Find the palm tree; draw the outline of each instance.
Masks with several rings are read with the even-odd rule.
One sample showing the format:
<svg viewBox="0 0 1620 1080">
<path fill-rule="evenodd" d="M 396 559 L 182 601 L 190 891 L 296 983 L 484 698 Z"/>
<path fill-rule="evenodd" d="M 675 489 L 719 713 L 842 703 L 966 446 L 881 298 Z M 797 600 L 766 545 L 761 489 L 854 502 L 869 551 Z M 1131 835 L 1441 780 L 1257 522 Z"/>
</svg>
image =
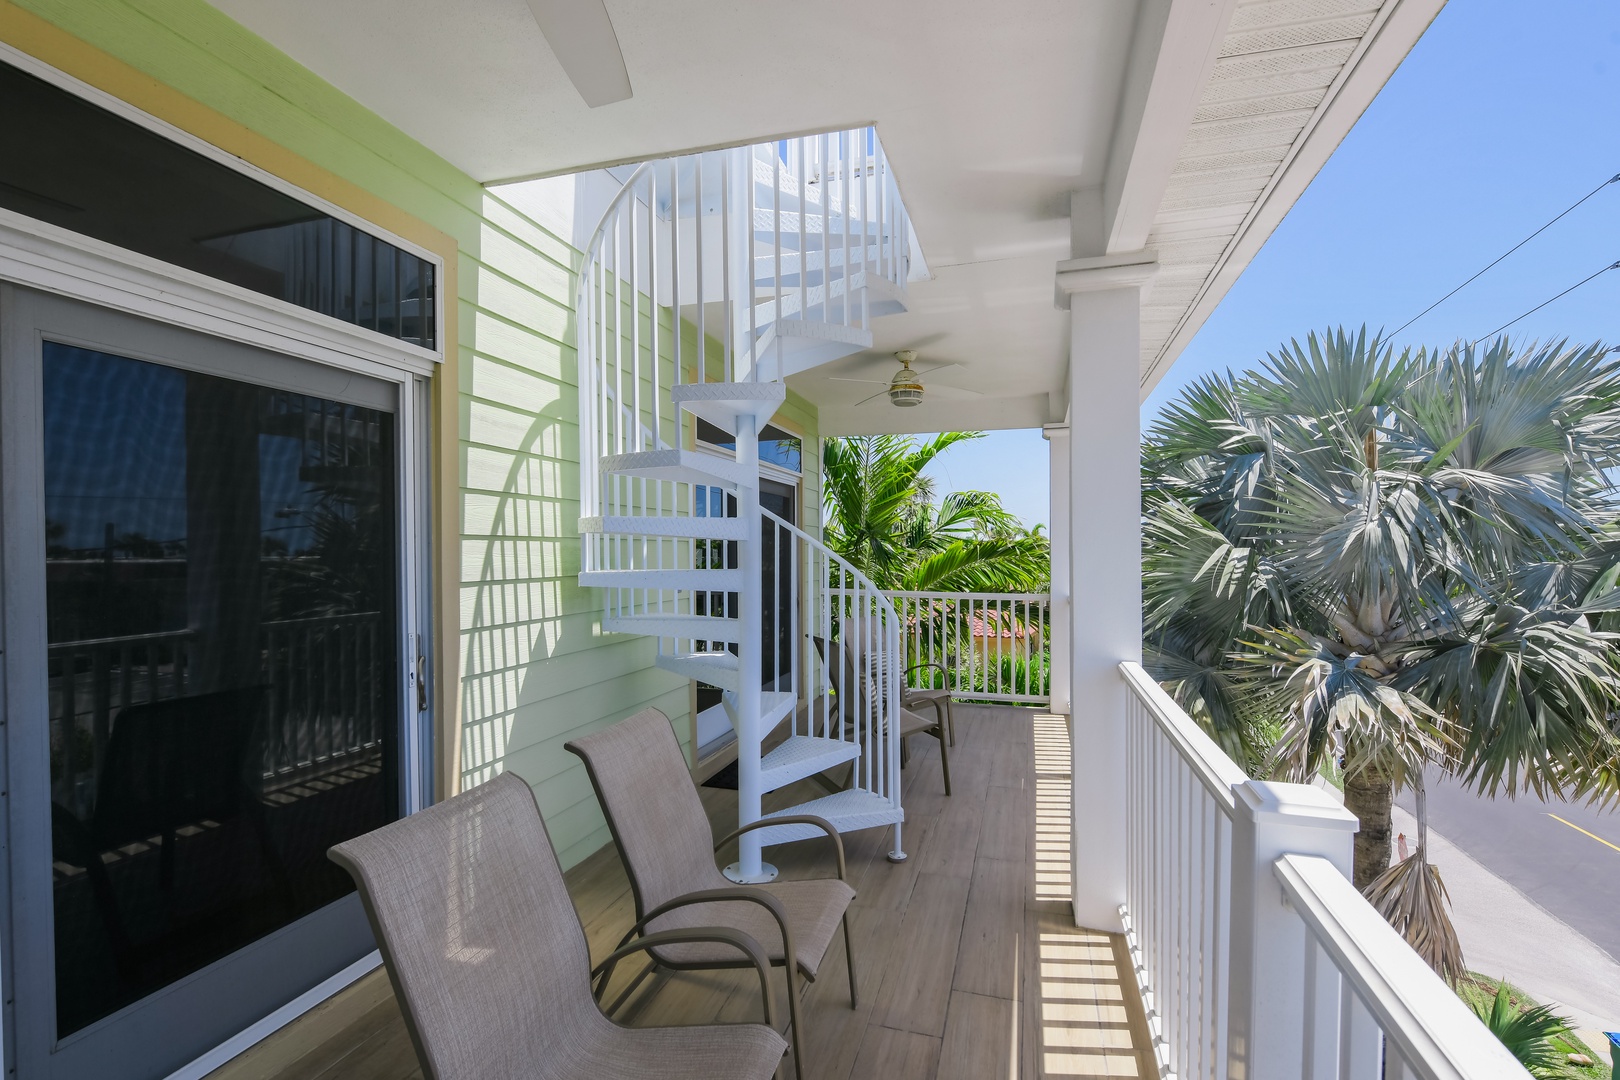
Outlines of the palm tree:
<svg viewBox="0 0 1620 1080">
<path fill-rule="evenodd" d="M 936 502 L 934 485 L 922 470 L 943 451 L 958 443 L 981 437 L 979 432 L 945 432 L 919 442 L 906 436 L 883 435 L 825 439 L 823 450 L 823 472 L 827 514 L 824 529 L 827 545 L 888 591 L 1029 592 L 1044 590 L 1050 579 L 1049 543 L 1039 528 L 1030 530 L 1002 506 L 995 493 L 972 491 L 950 493 Z"/>
<path fill-rule="evenodd" d="M 1395 354 L 1388 342 L 1340 330 L 1269 355 L 1262 371 L 1201 379 L 1163 412 L 1144 440 L 1144 609 L 1147 663 L 1171 693 L 1252 771 L 1307 779 L 1327 765 L 1343 769 L 1346 805 L 1363 823 L 1356 839 L 1355 883 L 1365 890 L 1390 866 L 1390 807 L 1398 786 L 1421 784 L 1424 767 L 1437 768 L 1482 792 L 1610 798 L 1620 791 L 1620 748 L 1615 726 L 1620 679 L 1609 612 L 1620 608 L 1620 516 L 1606 472 L 1620 463 L 1620 378 L 1602 346 L 1537 345 L 1516 352 L 1507 341 Z M 1439 879 L 1413 872 L 1406 887 L 1435 891 Z M 1430 962 L 1447 968 L 1431 940 Z"/>
</svg>

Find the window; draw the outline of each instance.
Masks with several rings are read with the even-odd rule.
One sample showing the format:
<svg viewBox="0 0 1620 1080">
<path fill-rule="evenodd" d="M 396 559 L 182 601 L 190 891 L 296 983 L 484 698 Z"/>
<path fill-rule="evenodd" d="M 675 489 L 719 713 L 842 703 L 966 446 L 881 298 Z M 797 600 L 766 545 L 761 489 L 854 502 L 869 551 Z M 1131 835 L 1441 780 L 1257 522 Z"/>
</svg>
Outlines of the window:
<svg viewBox="0 0 1620 1080">
<path fill-rule="evenodd" d="M 759 455 L 760 461 L 794 473 L 802 473 L 802 441 L 799 437 L 768 424 L 759 432 Z M 702 442 L 713 447 L 735 451 L 735 437 L 702 419 L 698 419 L 697 439 Z"/>
<path fill-rule="evenodd" d="M 435 347 L 435 265 L 190 149 L 16 68 L 0 65 L 0 207 L 267 295 L 383 335 L 431 349 Z"/>
</svg>

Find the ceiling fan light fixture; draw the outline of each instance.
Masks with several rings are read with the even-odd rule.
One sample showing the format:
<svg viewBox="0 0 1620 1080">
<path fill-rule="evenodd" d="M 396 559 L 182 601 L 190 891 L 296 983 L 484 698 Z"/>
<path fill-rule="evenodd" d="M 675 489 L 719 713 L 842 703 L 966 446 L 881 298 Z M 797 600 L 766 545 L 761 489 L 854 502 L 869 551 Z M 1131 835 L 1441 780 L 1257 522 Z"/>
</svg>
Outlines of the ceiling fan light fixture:
<svg viewBox="0 0 1620 1080">
<path fill-rule="evenodd" d="M 891 404 L 897 407 L 911 407 L 921 404 L 925 389 L 916 376 L 905 370 L 895 376 L 889 387 L 888 394 Z"/>
<path fill-rule="evenodd" d="M 922 403 L 924 392 L 924 387 L 919 378 L 910 368 L 910 364 L 915 358 L 915 353 L 909 349 L 896 354 L 902 365 L 901 370 L 895 373 L 888 390 L 889 399 L 892 405 L 904 408 L 913 407 Z"/>
</svg>

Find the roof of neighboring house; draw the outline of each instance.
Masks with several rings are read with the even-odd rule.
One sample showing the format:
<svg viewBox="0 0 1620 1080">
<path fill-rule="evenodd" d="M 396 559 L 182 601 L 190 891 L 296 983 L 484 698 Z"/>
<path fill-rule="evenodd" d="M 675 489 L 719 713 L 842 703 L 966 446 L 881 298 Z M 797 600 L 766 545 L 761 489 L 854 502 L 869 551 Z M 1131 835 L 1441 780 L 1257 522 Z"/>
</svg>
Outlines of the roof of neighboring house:
<svg viewBox="0 0 1620 1080">
<path fill-rule="evenodd" d="M 975 638 L 999 637 L 1008 639 L 1021 638 L 1027 635 L 1033 639 L 1038 639 L 1041 635 L 1040 628 L 1013 620 L 1002 620 L 988 619 L 979 615 L 975 615 L 970 618 L 970 633 Z"/>
</svg>

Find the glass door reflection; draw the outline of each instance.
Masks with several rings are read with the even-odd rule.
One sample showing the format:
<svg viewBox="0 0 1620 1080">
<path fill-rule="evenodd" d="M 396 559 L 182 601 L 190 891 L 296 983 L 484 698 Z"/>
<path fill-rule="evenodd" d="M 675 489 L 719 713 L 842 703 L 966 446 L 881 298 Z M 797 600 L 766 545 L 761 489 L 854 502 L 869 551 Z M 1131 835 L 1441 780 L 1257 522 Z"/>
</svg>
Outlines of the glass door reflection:
<svg viewBox="0 0 1620 1080">
<path fill-rule="evenodd" d="M 46 341 L 43 362 L 52 878 L 58 1038 L 78 1030 L 352 891 L 347 878 L 324 858 L 328 846 L 398 817 L 396 472 L 394 418 L 391 413 Z"/>
</svg>

